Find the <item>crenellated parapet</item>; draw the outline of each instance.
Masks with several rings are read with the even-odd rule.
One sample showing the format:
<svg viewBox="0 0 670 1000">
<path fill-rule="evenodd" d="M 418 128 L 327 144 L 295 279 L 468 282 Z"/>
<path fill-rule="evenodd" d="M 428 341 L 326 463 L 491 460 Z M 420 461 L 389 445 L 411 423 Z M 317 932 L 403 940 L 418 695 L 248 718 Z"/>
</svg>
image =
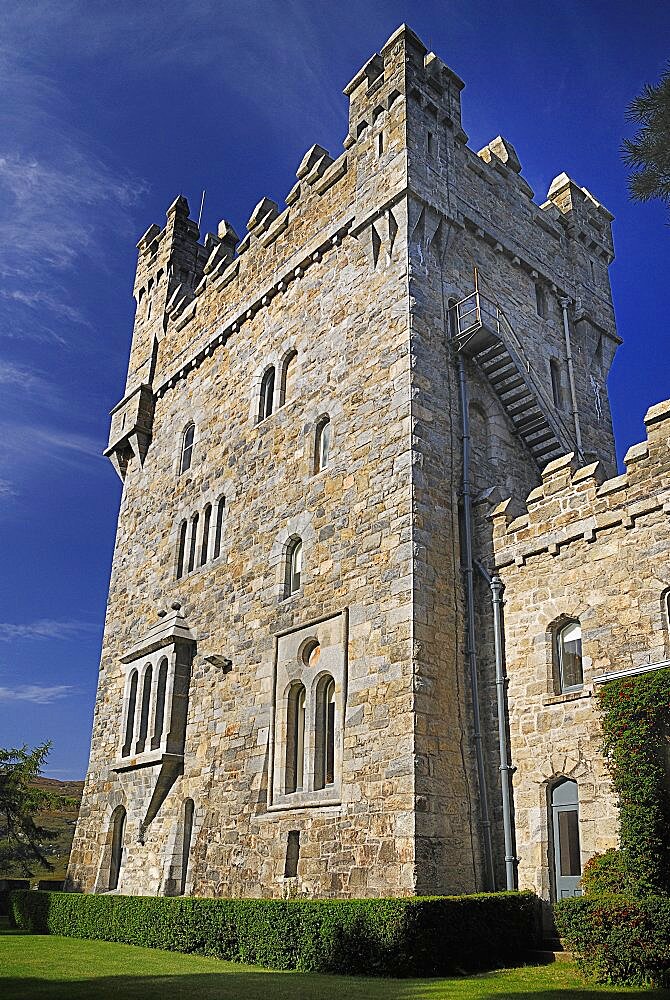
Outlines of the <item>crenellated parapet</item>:
<svg viewBox="0 0 670 1000">
<path fill-rule="evenodd" d="M 639 519 L 659 510 L 670 516 L 670 399 L 649 408 L 645 416 L 646 440 L 630 447 L 625 457 L 625 473 L 606 480 L 600 462 L 578 467 L 571 453 L 548 464 L 542 474 L 542 483 L 527 496 L 526 511 L 519 516 L 509 498 L 498 505 L 491 515 L 496 568 L 501 569 L 513 563 L 521 567 L 534 556 L 544 553 L 555 555 L 574 542 L 593 542 L 603 533 L 620 526 L 634 530 Z"/>
</svg>

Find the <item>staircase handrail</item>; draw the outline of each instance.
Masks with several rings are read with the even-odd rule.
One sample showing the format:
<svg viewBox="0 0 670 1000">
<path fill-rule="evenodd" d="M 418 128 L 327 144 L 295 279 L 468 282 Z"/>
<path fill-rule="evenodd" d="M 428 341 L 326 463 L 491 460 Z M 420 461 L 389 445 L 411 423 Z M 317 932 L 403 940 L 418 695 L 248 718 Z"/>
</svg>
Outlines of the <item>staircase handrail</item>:
<svg viewBox="0 0 670 1000">
<path fill-rule="evenodd" d="M 540 383 L 506 314 L 497 302 L 483 295 L 477 290 L 455 304 L 454 308 L 456 313 L 459 338 L 482 325 L 482 315 L 489 315 L 494 320 L 496 333 L 507 349 L 520 373 L 525 370 L 531 389 L 538 398 L 545 417 L 557 439 L 567 452 L 576 450 L 573 433 L 557 411 L 555 405 Z M 465 329 L 461 329 L 461 317 L 468 318 L 473 317 L 473 321 Z M 461 309 L 466 304 L 466 310 Z"/>
</svg>

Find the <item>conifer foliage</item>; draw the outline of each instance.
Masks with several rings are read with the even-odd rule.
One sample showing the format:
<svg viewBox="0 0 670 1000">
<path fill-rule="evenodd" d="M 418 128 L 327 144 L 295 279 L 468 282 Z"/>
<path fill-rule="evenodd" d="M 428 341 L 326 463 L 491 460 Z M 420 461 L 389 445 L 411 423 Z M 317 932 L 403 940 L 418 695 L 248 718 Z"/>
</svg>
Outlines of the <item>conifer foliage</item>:
<svg viewBox="0 0 670 1000">
<path fill-rule="evenodd" d="M 44 845 L 57 837 L 57 833 L 39 825 L 36 819 L 38 814 L 56 806 L 67 804 L 63 798 L 48 791 L 34 786 L 34 781 L 40 774 L 52 745 L 48 742 L 31 749 L 25 745 L 21 748 L 6 749 L 0 748 L 0 873 L 10 867 L 18 866 L 25 876 L 32 876 L 32 867 L 39 864 L 51 872 L 53 865 L 45 854 Z"/>
<path fill-rule="evenodd" d="M 629 180 L 629 187 L 632 198 L 637 201 L 647 201 L 657 198 L 670 206 L 670 64 L 662 74 L 658 85 L 647 84 L 641 93 L 630 104 L 627 114 L 628 120 L 640 127 L 632 139 L 625 139 L 623 143 L 623 159 L 632 170 Z"/>
</svg>

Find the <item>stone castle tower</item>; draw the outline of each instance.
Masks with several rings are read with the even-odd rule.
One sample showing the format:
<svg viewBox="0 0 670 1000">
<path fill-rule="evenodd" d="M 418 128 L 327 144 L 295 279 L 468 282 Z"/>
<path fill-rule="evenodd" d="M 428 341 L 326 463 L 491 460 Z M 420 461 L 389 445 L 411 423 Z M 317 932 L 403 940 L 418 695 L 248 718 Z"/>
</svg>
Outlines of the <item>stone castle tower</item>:
<svg viewBox="0 0 670 1000">
<path fill-rule="evenodd" d="M 538 205 L 511 144 L 499 136 L 477 153 L 468 147 L 461 120 L 462 80 L 403 25 L 348 83 L 349 130 L 337 159 L 316 144 L 305 154 L 283 211 L 267 196 L 257 203 L 242 242 L 226 221 L 202 240 L 183 196 L 169 206 L 166 227 L 151 226 L 140 240 L 135 295 L 137 310 L 125 395 L 113 412 L 108 453 L 123 481 L 88 774 L 68 878 L 73 889 L 144 894 L 370 896 L 475 891 L 505 885 L 493 633 L 485 571 L 494 569 L 492 506 L 508 495 L 520 506 L 548 464 L 569 452 L 614 474 L 615 460 L 606 379 L 618 342 L 607 272 L 613 257 L 610 215 L 589 192 L 561 173 Z"/>
</svg>

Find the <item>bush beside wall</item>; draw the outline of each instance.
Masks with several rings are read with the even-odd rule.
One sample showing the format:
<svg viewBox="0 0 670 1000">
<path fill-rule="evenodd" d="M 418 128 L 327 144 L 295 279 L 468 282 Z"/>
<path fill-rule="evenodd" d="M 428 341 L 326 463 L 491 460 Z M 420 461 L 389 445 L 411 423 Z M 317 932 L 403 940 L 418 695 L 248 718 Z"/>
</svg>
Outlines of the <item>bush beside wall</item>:
<svg viewBox="0 0 670 1000">
<path fill-rule="evenodd" d="M 599 982 L 634 985 L 670 986 L 670 898 L 666 896 L 651 896 L 633 899 L 625 896 L 604 894 L 562 900 L 554 906 L 555 921 L 560 935 L 574 954 L 583 973 Z"/>
<path fill-rule="evenodd" d="M 244 900 L 117 896 L 33 891 L 11 893 L 12 920 L 19 928 L 32 932 L 105 940 L 198 954 L 280 969 L 337 973 L 406 976 L 442 975 L 519 964 L 528 950 L 538 946 L 538 899 L 531 893 L 502 893 L 455 897 L 353 900 Z"/>
</svg>

